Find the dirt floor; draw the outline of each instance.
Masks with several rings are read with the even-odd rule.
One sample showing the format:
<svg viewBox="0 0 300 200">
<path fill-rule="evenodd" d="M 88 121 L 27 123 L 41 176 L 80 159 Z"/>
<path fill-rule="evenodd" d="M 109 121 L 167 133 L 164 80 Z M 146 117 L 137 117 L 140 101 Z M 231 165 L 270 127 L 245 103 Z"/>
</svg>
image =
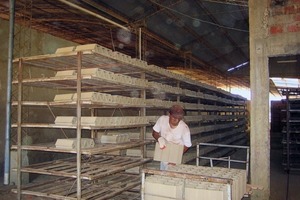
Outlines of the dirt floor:
<svg viewBox="0 0 300 200">
<path fill-rule="evenodd" d="M 276 150 L 271 150 L 271 172 L 270 176 L 271 186 L 271 195 L 270 200 L 300 200 L 300 171 L 291 171 L 289 175 L 283 170 L 281 163 L 281 158 L 282 150 L 278 149 L 274 149 Z M 16 194 L 12 193 L 11 189 L 15 188 L 15 186 L 4 186 L 1 178 L 0 191 L 0 200 L 13 200 L 17 199 Z M 27 195 L 22 197 L 23 200 L 50 200 L 47 198 L 45 198 L 30 196 Z M 289 177 L 289 187 L 287 191 L 287 181 Z M 252 197 L 248 198 L 244 198 L 243 200 L 248 200 Z"/>
</svg>

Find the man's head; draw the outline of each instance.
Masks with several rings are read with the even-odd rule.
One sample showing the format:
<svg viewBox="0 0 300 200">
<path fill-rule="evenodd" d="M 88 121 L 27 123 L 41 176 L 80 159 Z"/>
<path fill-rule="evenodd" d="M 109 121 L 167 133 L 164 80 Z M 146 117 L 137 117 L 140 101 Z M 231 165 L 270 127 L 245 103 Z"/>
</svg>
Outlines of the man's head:
<svg viewBox="0 0 300 200">
<path fill-rule="evenodd" d="M 182 119 L 184 115 L 184 111 L 182 106 L 177 104 L 175 105 L 174 105 L 170 108 L 169 112 L 172 117 L 180 120 Z"/>
</svg>

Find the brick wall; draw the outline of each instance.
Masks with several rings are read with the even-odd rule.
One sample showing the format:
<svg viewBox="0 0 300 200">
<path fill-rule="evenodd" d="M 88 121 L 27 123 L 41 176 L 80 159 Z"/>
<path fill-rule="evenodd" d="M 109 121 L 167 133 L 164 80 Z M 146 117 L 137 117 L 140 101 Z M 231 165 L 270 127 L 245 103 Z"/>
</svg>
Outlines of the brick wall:
<svg viewBox="0 0 300 200">
<path fill-rule="evenodd" d="M 289 0 L 285 5 L 281 6 L 271 6 L 270 9 L 269 28 L 269 32 L 271 36 L 278 36 L 282 34 L 293 32 L 300 32 L 300 0 Z"/>
</svg>

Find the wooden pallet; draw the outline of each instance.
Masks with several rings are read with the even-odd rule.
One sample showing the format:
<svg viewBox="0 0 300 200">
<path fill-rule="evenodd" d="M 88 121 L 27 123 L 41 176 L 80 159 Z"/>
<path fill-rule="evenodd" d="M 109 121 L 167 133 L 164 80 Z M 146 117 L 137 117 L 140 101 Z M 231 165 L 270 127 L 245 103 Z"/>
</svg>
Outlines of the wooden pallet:
<svg viewBox="0 0 300 200">
<path fill-rule="evenodd" d="M 81 178 L 87 180 L 93 180 L 97 179 L 116 173 L 124 171 L 128 169 L 140 166 L 151 161 L 153 159 L 144 159 L 137 157 L 129 157 L 102 155 L 100 156 L 94 156 L 90 157 L 82 158 L 81 163 Z M 76 178 L 77 173 L 77 169 L 76 164 L 77 164 L 76 157 L 71 158 L 58 160 L 30 165 L 21 169 L 22 172 L 36 173 L 40 174 L 51 175 Z"/>
<path fill-rule="evenodd" d="M 126 199 L 126 195 L 128 197 L 129 194 L 134 194 L 134 198 L 127 198 L 130 199 L 136 199 L 140 195 L 133 193 L 127 193 L 122 194 L 122 192 L 129 190 L 140 185 L 141 184 L 141 180 L 140 176 L 125 174 L 118 174 L 105 177 L 98 180 L 92 181 L 82 180 L 81 200 L 97 200 L 112 199 L 113 196 L 117 200 L 117 195 L 121 195 L 119 199 Z M 21 193 L 24 195 L 32 195 L 42 197 L 46 197 L 56 199 L 73 200 L 77 199 L 76 179 L 70 178 L 61 178 L 56 180 L 39 183 L 32 184 L 22 187 Z M 15 193 L 17 193 L 17 189 L 11 190 Z"/>
</svg>

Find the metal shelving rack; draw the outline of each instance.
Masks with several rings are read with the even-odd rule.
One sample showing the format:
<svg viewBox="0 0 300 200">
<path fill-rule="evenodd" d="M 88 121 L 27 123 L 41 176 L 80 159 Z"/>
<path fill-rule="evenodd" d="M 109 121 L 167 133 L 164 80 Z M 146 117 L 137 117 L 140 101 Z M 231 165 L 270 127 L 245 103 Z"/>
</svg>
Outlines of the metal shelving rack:
<svg viewBox="0 0 300 200">
<path fill-rule="evenodd" d="M 283 159 L 282 163 L 285 170 L 289 171 L 294 170 L 300 170 L 300 161 L 299 163 L 300 157 L 300 97 L 299 99 L 300 92 L 300 88 L 286 88 L 281 91 L 282 94 L 286 96 L 285 105 L 286 103 L 286 109 L 282 111 L 285 112 L 285 119 L 282 121 L 285 125 L 282 131 L 283 135 L 282 143 L 283 145 Z"/>
<path fill-rule="evenodd" d="M 12 105 L 17 107 L 18 111 L 17 121 L 12 123 L 12 127 L 18 130 L 18 143 L 11 148 L 17 150 L 18 159 L 17 174 L 18 178 L 17 189 L 18 197 L 21 198 L 21 194 L 27 194 L 58 199 L 111 199 L 115 196 L 124 194 L 141 183 L 140 176 L 124 173 L 127 170 L 151 162 L 152 158 L 145 158 L 145 146 L 153 144 L 154 140 L 145 140 L 147 131 L 151 130 L 152 125 L 161 114 L 166 114 L 170 106 L 175 103 L 181 103 L 187 112 L 185 120 L 189 124 L 194 145 L 200 142 L 214 142 L 229 144 L 238 144 L 243 140 L 246 127 L 246 99 L 198 82 L 153 65 L 149 65 L 145 62 L 110 50 L 95 44 L 60 49 L 54 54 L 42 55 L 17 59 L 13 62 L 19 67 L 18 79 L 12 82 L 18 86 L 18 99 L 13 101 Z M 141 117 L 148 117 L 148 122 L 130 126 L 117 125 L 113 126 L 109 125 L 96 126 L 82 125 L 81 120 L 84 109 L 91 109 L 90 116 L 97 116 L 97 110 L 103 111 L 107 109 L 129 109 Z M 29 130 L 43 129 L 56 131 L 67 130 L 76 130 L 76 142 L 78 149 L 66 149 L 56 148 L 53 142 L 26 145 L 22 144 L 22 132 L 25 128 Z M 123 144 L 97 144 L 92 148 L 81 148 L 81 140 L 83 131 L 89 131 L 92 138 L 96 130 L 139 128 L 140 132 L 138 140 L 133 140 Z M 49 109 L 53 115 L 51 108 L 67 109 L 76 110 L 77 124 L 62 125 L 51 122 L 21 121 L 21 111 L 24 106 L 31 108 L 40 108 Z M 56 102 L 52 100 L 46 100 L 22 99 L 22 93 L 23 87 L 33 87 L 49 89 L 75 91 L 78 99 L 61 102 Z M 81 100 L 81 94 L 86 91 L 103 92 L 113 95 L 129 96 L 132 92 L 147 102 L 144 104 L 133 104 L 110 102 L 97 102 L 90 100 Z M 39 151 L 57 153 L 66 153 L 74 156 L 72 158 L 60 159 L 25 166 L 21 164 L 22 151 Z M 45 71 L 56 72 L 68 70 L 76 70 L 76 75 L 61 77 L 39 75 L 23 80 L 22 73 L 24 67 L 30 67 Z M 33 185 L 21 185 L 21 173 L 34 173 L 62 177 L 55 181 L 51 180 L 43 184 Z M 106 153 L 140 147 L 141 157 L 117 156 L 107 155 Z M 88 74 L 81 74 L 82 69 L 98 68 L 114 75 L 109 79 Z M 185 159 L 185 163 L 196 158 L 193 149 L 185 155 L 193 155 Z M 116 81 L 116 76 L 126 76 L 129 82 Z M 133 80 L 146 80 L 147 84 L 133 83 Z M 208 153 L 217 151 L 211 148 L 204 151 Z"/>
</svg>

